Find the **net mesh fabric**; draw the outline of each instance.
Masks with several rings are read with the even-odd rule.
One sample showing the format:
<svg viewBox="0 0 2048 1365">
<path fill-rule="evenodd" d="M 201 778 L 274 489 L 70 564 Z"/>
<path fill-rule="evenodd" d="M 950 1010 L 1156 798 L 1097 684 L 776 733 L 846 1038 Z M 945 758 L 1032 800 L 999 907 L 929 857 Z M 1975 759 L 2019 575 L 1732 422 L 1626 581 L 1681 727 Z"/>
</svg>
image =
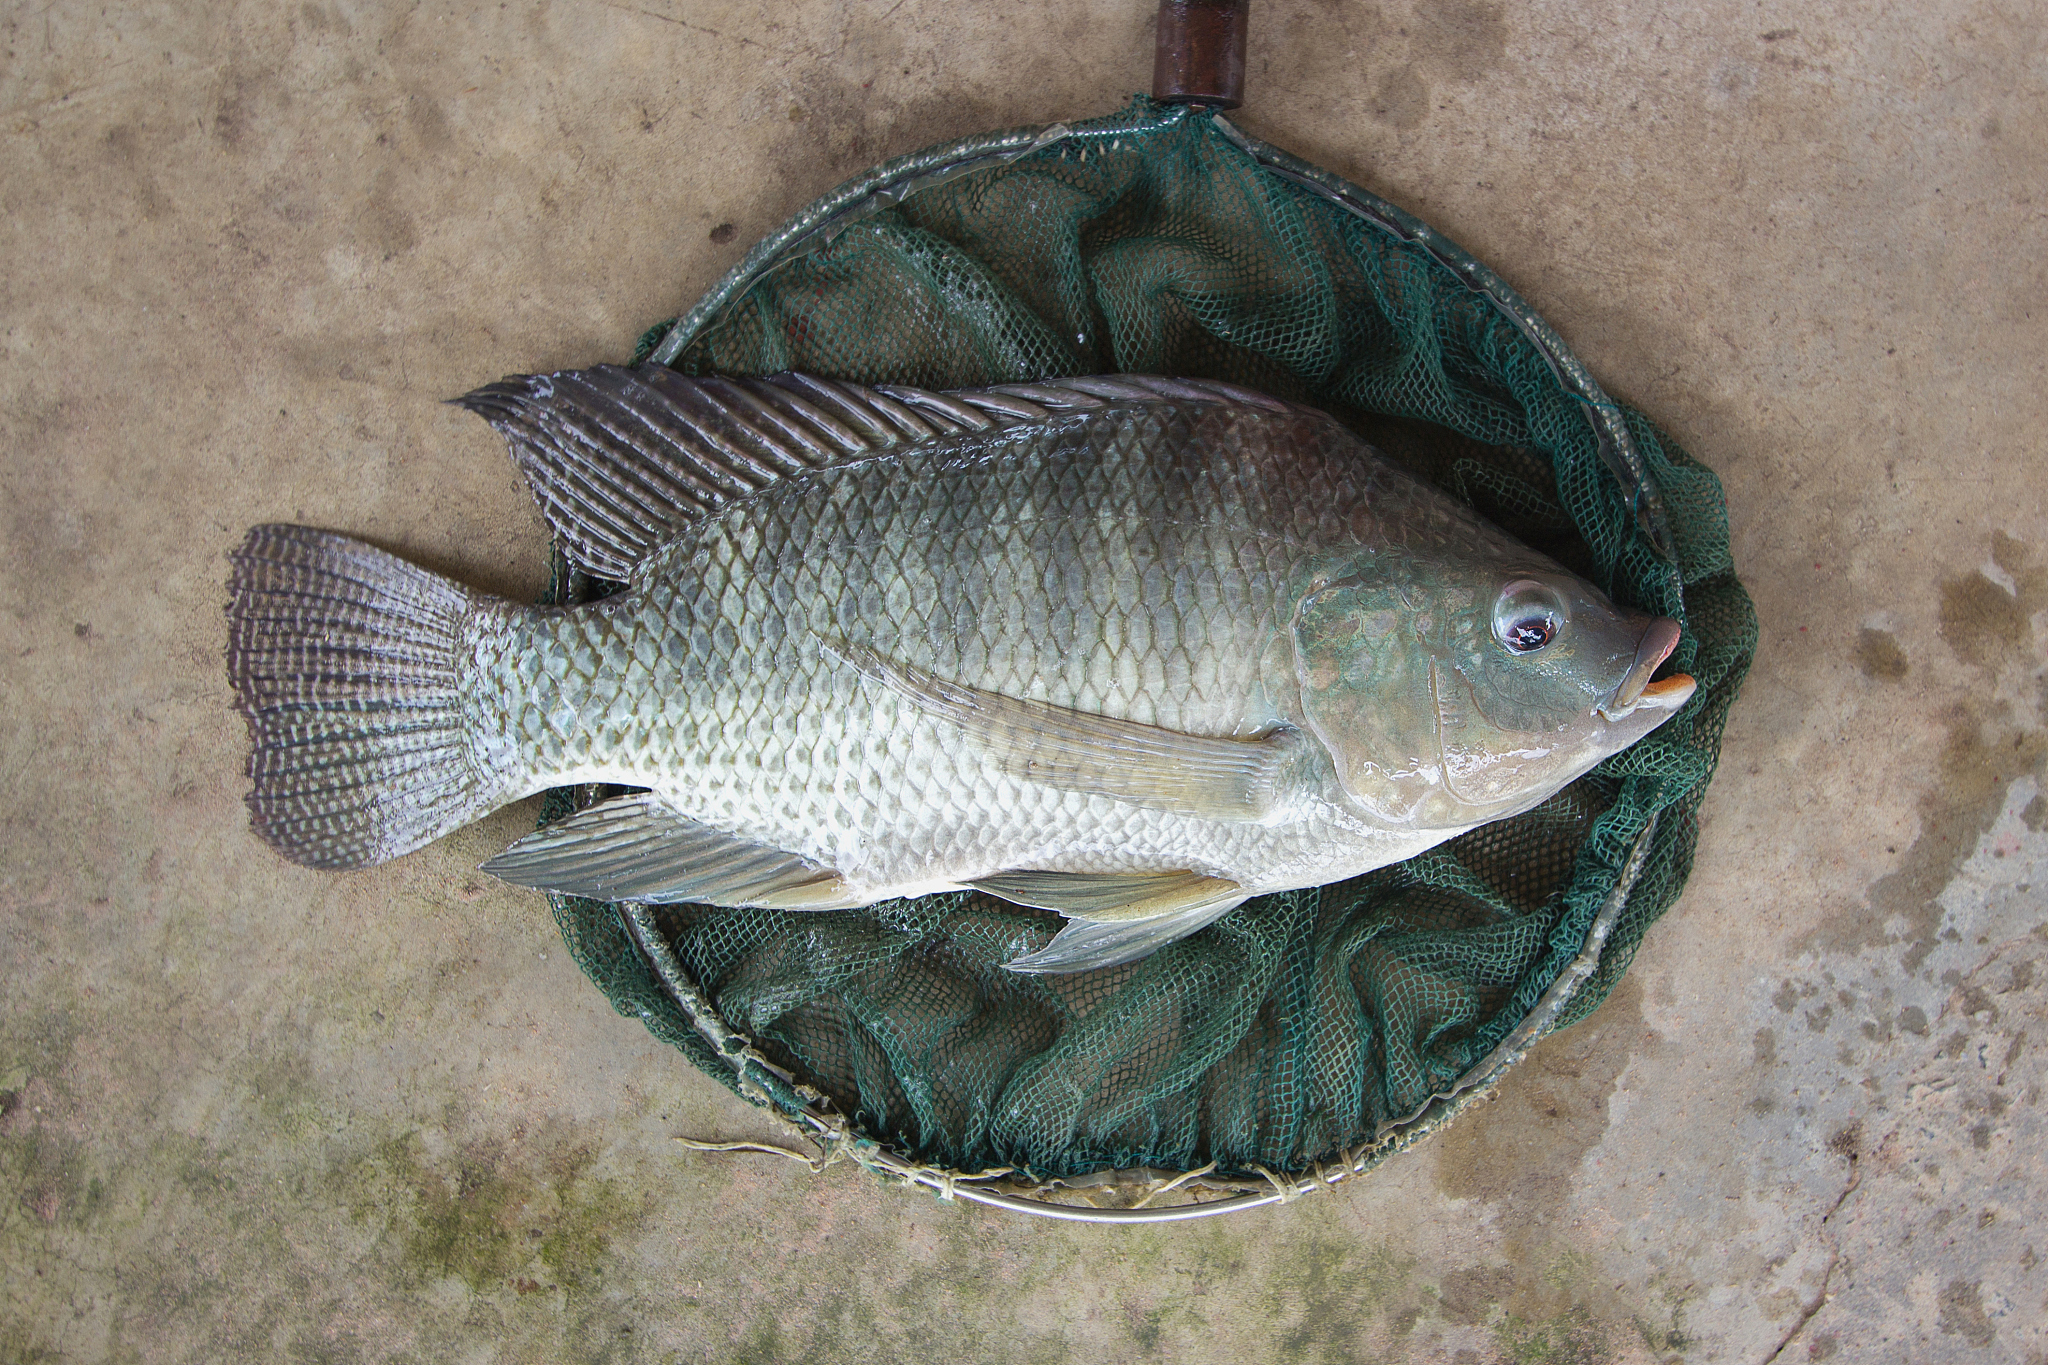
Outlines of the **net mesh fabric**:
<svg viewBox="0 0 2048 1365">
<path fill-rule="evenodd" d="M 940 181 L 854 219 L 752 281 L 689 339 L 673 363 L 689 373 L 767 374 L 788 368 L 857 381 L 952 388 L 1101 373 L 1154 373 L 1226 380 L 1323 407 L 1422 476 L 1629 603 L 1678 618 L 1686 628 L 1673 663 L 1700 683 L 1684 713 L 1533 812 L 1475 830 L 1406 863 L 1337 885 L 1257 898 L 1201 933 L 1124 967 L 1064 976 L 1020 976 L 1000 964 L 1050 941 L 1058 917 L 965 892 L 824 915 L 665 906 L 656 921 L 680 962 L 733 1028 L 832 1102 L 857 1130 L 924 1164 L 966 1172 L 1007 1165 L 1043 1179 L 1120 1168 L 1305 1171 L 1412 1114 L 1507 1038 L 1575 955 L 1644 825 L 1661 811 L 1650 854 L 1596 972 L 1564 1016 L 1570 1023 L 1603 999 L 1686 879 L 1726 712 L 1752 656 L 1757 623 L 1731 565 L 1720 483 L 1634 411 L 1622 414 L 1664 499 L 1678 556 L 1674 570 L 1639 532 L 1583 407 L 1522 328 L 1429 251 L 1264 168 L 1214 121 L 1142 102 L 1026 156 Z M 669 1000 L 608 905 L 560 896 L 555 909 L 569 951 L 615 1004 L 731 1086 L 734 1073 Z"/>
</svg>

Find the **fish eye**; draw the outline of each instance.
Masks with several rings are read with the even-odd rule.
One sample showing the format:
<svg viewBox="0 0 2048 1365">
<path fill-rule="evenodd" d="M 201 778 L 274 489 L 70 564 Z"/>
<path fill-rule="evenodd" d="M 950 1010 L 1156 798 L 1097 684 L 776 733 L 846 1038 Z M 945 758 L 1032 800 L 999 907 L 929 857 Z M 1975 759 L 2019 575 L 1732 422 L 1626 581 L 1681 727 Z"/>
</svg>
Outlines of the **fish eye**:
<svg viewBox="0 0 2048 1365">
<path fill-rule="evenodd" d="M 1560 634 L 1569 616 L 1562 596 L 1550 587 L 1534 580 L 1523 579 L 1511 582 L 1501 592 L 1493 611 L 1493 630 L 1498 641 L 1512 653 L 1523 655 L 1535 653 L 1549 646 Z"/>
</svg>

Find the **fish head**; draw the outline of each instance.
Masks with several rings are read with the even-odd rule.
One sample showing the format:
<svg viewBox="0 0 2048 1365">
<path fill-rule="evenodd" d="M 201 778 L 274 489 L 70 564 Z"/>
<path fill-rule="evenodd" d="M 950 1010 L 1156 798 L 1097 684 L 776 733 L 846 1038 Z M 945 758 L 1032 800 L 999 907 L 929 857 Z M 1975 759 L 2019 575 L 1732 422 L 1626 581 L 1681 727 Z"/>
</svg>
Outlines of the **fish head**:
<svg viewBox="0 0 2048 1365">
<path fill-rule="evenodd" d="M 1307 727 L 1330 753 L 1346 797 L 1375 823 L 1402 829 L 1461 829 L 1527 810 L 1671 718 L 1695 691 L 1694 681 L 1683 674 L 1654 678 L 1681 638 L 1677 622 L 1621 608 L 1593 586 L 1530 551 L 1495 552 L 1463 556 L 1378 552 L 1314 575 L 1299 598 L 1292 627 L 1294 659 Z"/>
</svg>

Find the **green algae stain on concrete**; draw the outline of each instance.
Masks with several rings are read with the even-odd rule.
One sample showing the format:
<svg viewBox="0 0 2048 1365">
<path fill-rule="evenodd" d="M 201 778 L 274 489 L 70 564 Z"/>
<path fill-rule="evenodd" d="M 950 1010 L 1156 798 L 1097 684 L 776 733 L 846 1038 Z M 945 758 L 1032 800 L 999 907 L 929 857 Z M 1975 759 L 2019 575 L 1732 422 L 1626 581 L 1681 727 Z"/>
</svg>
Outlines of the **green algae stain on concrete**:
<svg viewBox="0 0 2048 1365">
<path fill-rule="evenodd" d="M 61 1365 L 65 1357 L 56 1350 L 39 1344 L 34 1329 L 26 1322 L 0 1319 L 0 1360 L 9 1365 Z"/>
<path fill-rule="evenodd" d="M 808 1338 L 803 1348 L 793 1353 L 796 1360 L 830 1361 L 858 1358 L 865 1346 L 878 1342 L 881 1328 L 872 1306 L 857 1292 L 835 1290 L 818 1302 L 809 1324 Z M 927 1358 L 940 1359 L 946 1355 L 945 1342 L 924 1343 L 935 1349 L 916 1353 Z M 908 1321 L 918 1321 L 913 1315 Z"/>
<path fill-rule="evenodd" d="M 0 1136 L 0 1179 L 12 1193 L 20 1213 L 46 1228 L 58 1225 L 83 1226 L 104 1204 L 103 1181 L 87 1172 L 87 1149 L 77 1140 L 33 1125 Z"/>
<path fill-rule="evenodd" d="M 1515 1285 L 1515 1271 L 1509 1266 L 1475 1266 L 1449 1272 L 1443 1276 L 1438 1289 L 1439 1310 L 1445 1321 L 1455 1325 L 1478 1325 L 1489 1320 L 1496 1305 L 1509 1297 Z"/>
<path fill-rule="evenodd" d="M 1504 1358 L 1515 1365 L 1607 1365 L 1617 1357 L 1607 1329 L 1593 1319 L 1583 1308 L 1574 1308 L 1535 1324 L 1510 1317 L 1502 1323 L 1497 1336 Z"/>
<path fill-rule="evenodd" d="M 710 1357 L 738 1365 L 806 1365 L 810 1362 L 868 1360 L 999 1361 L 1011 1365 L 1063 1365 L 1076 1355 L 1057 1337 L 1032 1340 L 1000 1329 L 1009 1301 L 981 1303 L 972 1294 L 942 1303 L 925 1300 L 917 1313 L 878 1311 L 878 1298 L 854 1287 L 820 1294 L 813 1285 L 791 1288 L 792 1298 L 755 1314 L 731 1352 Z"/>
<path fill-rule="evenodd" d="M 413 1279 L 456 1278 L 478 1293 L 587 1289 L 602 1275 L 614 1235 L 634 1229 L 646 1216 L 645 1201 L 624 1191 L 619 1182 L 593 1173 L 594 1155 L 585 1147 L 566 1145 L 532 1151 L 486 1143 L 436 1157 L 418 1131 L 385 1141 L 350 1175 L 357 1218 L 390 1215 L 405 1269 Z"/>
<path fill-rule="evenodd" d="M 1682 1299 L 1670 1307 L 1661 1321 L 1638 1317 L 1633 1321 L 1637 1332 L 1646 1347 L 1661 1359 L 1669 1358 L 1673 1353 L 1682 1353 L 1695 1345 L 1695 1339 L 1685 1326 L 1685 1303 Z"/>
<path fill-rule="evenodd" d="M 29 1061 L 8 1066 L 0 1077 L 0 1185 L 13 1207 L 0 1212 L 0 1231 L 13 1240 L 35 1240 L 45 1233 L 86 1226 L 106 1205 L 106 1185 L 94 1168 L 96 1154 L 76 1132 L 74 1106 L 65 1075 L 77 1033 L 76 1015 L 60 1009 L 29 1018 L 5 1040 L 8 1051 Z"/>
<path fill-rule="evenodd" d="M 332 1116 L 315 1081 L 311 1061 L 301 1052 L 283 1052 L 248 1065 L 240 1077 L 259 1125 L 284 1144 L 304 1144 L 330 1129 Z"/>
<path fill-rule="evenodd" d="M 802 1357 L 803 1353 L 800 1348 L 786 1354 L 783 1349 L 778 1324 L 770 1316 L 756 1323 L 730 1357 L 732 1365 L 782 1365 Z"/>
<path fill-rule="evenodd" d="M 0 1110 L 29 1096 L 31 1082 L 40 1081 L 55 1096 L 63 1096 L 63 1077 L 68 1073 L 77 1042 L 88 1028 L 81 1010 L 62 1004 L 0 1015 L 0 1066 L 6 1073 L 0 1080 Z"/>
<path fill-rule="evenodd" d="M 1603 1283 L 1597 1258 L 1582 1251 L 1559 1247 L 1539 1273 L 1518 1275 L 1511 1267 L 1476 1268 L 1463 1277 L 1448 1275 L 1440 1295 L 1447 1321 L 1490 1325 L 1503 1361 L 1519 1365 L 1605 1365 L 1618 1359 L 1639 1357 L 1642 1346 L 1663 1361 L 1693 1345 L 1683 1326 L 1686 1301 L 1653 1282 L 1646 1302 L 1618 1301 Z"/>
<path fill-rule="evenodd" d="M 1350 1241 L 1311 1235 L 1293 1243 L 1273 1264 L 1269 1277 L 1275 1287 L 1268 1312 L 1278 1331 L 1274 1339 L 1275 1358 L 1290 1365 L 1350 1361 L 1358 1357 L 1358 1336 L 1376 1320 L 1387 1320 L 1399 1335 L 1412 1326 L 1420 1314 L 1420 1298 L 1411 1289 L 1417 1258 L 1384 1241 L 1365 1249 Z"/>
<path fill-rule="evenodd" d="M 404 1176 L 415 1192 L 415 1226 L 405 1239 L 406 1256 L 413 1263 L 437 1274 L 458 1277 L 479 1292 L 511 1281 L 513 1272 L 532 1259 L 532 1250 L 520 1236 L 518 1215 L 525 1212 L 520 1190 L 483 1161 L 467 1157 L 458 1160 L 452 1172 L 430 1172 L 411 1160 L 412 1152 L 400 1148 L 406 1160 Z"/>
</svg>

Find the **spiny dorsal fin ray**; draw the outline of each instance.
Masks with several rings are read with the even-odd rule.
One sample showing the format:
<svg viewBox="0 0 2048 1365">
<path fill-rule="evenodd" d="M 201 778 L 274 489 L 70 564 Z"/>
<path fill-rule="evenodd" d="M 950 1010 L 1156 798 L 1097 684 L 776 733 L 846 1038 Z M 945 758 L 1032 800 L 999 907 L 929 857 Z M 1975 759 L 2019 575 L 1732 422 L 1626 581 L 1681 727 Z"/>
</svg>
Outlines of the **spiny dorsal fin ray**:
<svg viewBox="0 0 2048 1365">
<path fill-rule="evenodd" d="M 1216 382 L 1128 376 L 1052 380 L 946 393 L 891 385 L 871 388 L 794 373 L 761 378 L 690 377 L 660 366 L 607 366 L 544 375 L 512 376 L 452 401 L 483 417 L 503 434 L 549 525 L 576 566 L 600 577 L 625 581 L 648 556 L 705 515 L 794 473 L 964 432 L 993 430 L 1114 403 L 1209 402 L 1293 410 L 1279 400 Z"/>
<path fill-rule="evenodd" d="M 511 883 L 597 899 L 663 903 L 690 902 L 796 910 L 840 909 L 863 903 L 833 872 L 799 856 L 721 832 L 688 819 L 648 792 L 609 799 L 523 838 L 483 865 L 482 870 Z"/>
<path fill-rule="evenodd" d="M 825 644 L 827 651 L 924 711 L 960 726 L 970 740 L 1012 777 L 1205 819 L 1256 821 L 1265 818 L 1281 799 L 1302 747 L 1298 732 L 1282 729 L 1251 739 L 1193 735 L 1137 722 L 1083 712 L 1050 703 L 1016 699 L 943 679 L 921 668 L 900 664 L 865 646 L 839 641 Z"/>
</svg>

